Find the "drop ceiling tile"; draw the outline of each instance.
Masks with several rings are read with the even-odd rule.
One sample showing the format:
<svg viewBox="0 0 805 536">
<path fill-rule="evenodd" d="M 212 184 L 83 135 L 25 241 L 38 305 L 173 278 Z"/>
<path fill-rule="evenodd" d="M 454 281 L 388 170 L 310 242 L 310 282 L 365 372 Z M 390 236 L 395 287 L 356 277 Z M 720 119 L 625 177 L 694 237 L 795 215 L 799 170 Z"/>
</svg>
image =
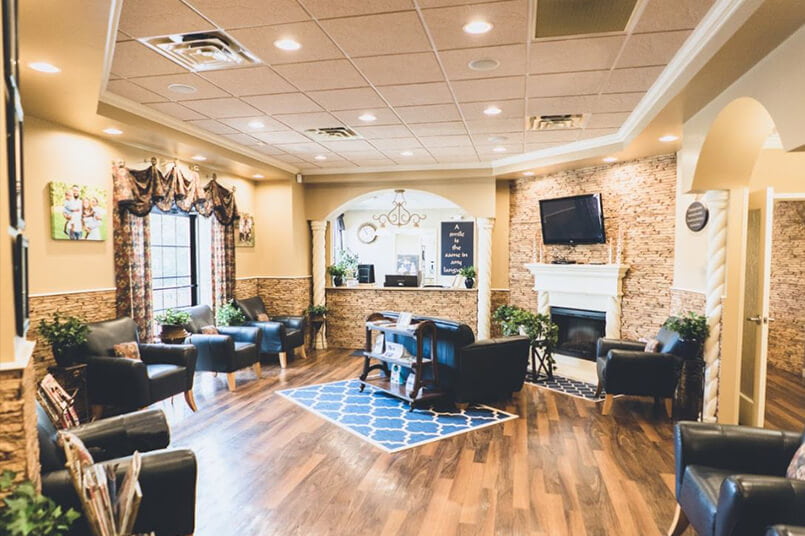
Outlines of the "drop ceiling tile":
<svg viewBox="0 0 805 536">
<path fill-rule="evenodd" d="M 631 114 L 627 112 L 619 112 L 617 113 L 601 113 L 593 114 L 587 123 L 587 128 L 619 128 L 628 117 Z"/>
<path fill-rule="evenodd" d="M 237 130 L 216 120 L 208 119 L 199 120 L 189 121 L 188 123 L 208 131 L 214 134 L 230 134 L 237 133 Z"/>
<path fill-rule="evenodd" d="M 510 44 L 523 42 L 529 22 L 528 11 L 528 4 L 526 0 L 510 0 L 497 2 L 447 7 L 423 10 L 423 16 L 433 38 L 436 48 L 440 50 Z M 482 20 L 493 24 L 493 29 L 485 34 L 469 34 L 463 31 L 463 26 L 469 22 Z"/>
<path fill-rule="evenodd" d="M 414 8 L 412 0 L 374 0 L 370 1 L 364 0 L 303 0 L 305 6 L 316 18 L 321 19 L 352 16 L 388 12 L 410 10 Z"/>
<path fill-rule="evenodd" d="M 195 74 L 189 73 L 131 78 L 131 81 L 145 88 L 162 96 L 166 100 L 182 101 L 187 100 L 194 100 L 223 97 L 228 97 L 229 94 Z M 197 90 L 192 93 L 178 93 L 168 89 L 171 84 L 179 84 L 191 86 Z"/>
<path fill-rule="evenodd" d="M 524 115 L 525 103 L 525 99 L 501 100 L 490 99 L 485 101 L 479 102 L 463 103 L 459 104 L 462 113 L 466 119 L 480 119 L 493 118 L 497 119 L 512 118 L 518 118 L 522 119 Z M 494 106 L 502 110 L 498 115 L 488 116 L 483 112 L 490 106 Z"/>
<path fill-rule="evenodd" d="M 244 97 L 243 100 L 258 109 L 267 114 L 313 112 L 318 111 L 322 108 L 302 93 L 286 93 L 284 94 L 264 95 L 248 97 Z"/>
<path fill-rule="evenodd" d="M 635 27 L 634 32 L 648 32 L 684 29 L 693 29 L 712 6 L 715 0 L 675 0 L 671 2 L 664 0 L 648 0 L 647 5 L 644 9 Z"/>
<path fill-rule="evenodd" d="M 311 141 L 310 139 L 302 134 L 289 130 L 285 131 L 260 133 L 255 133 L 254 137 L 262 141 L 271 145 L 298 143 L 306 143 Z"/>
<path fill-rule="evenodd" d="M 247 96 L 294 92 L 295 88 L 266 66 L 205 72 L 200 75 L 235 96 Z"/>
<path fill-rule="evenodd" d="M 445 121 L 461 120 L 458 110 L 454 104 L 439 104 L 437 105 L 413 106 L 401 106 L 395 108 L 400 117 L 407 123 L 425 123 Z"/>
<path fill-rule="evenodd" d="M 340 154 L 346 154 L 352 151 L 368 151 L 374 148 L 372 144 L 364 140 L 339 140 L 341 141 L 323 142 L 321 144 L 331 151 Z"/>
<path fill-rule="evenodd" d="M 428 39 L 416 13 L 412 11 L 371 15 L 326 20 L 320 22 L 325 31 L 342 47 L 349 56 L 354 57 L 429 51 L 431 49 Z"/>
<path fill-rule="evenodd" d="M 584 129 L 578 139 L 586 139 L 599 137 L 617 133 L 619 129 L 617 128 L 601 128 L 597 129 Z"/>
<path fill-rule="evenodd" d="M 616 69 L 611 72 L 610 77 L 603 89 L 602 93 L 615 93 L 645 91 L 649 89 L 665 67 L 659 66 L 655 67 L 647 67 Z"/>
<path fill-rule="evenodd" d="M 542 151 L 543 150 L 550 149 L 564 144 L 560 143 L 534 143 L 532 144 L 526 144 L 524 149 L 528 152 Z"/>
<path fill-rule="evenodd" d="M 169 100 L 155 93 L 126 80 L 110 80 L 107 84 L 107 91 L 139 103 L 161 102 L 167 100 Z"/>
<path fill-rule="evenodd" d="M 365 108 L 347 111 L 337 111 L 333 113 L 343 124 L 356 127 L 361 126 L 391 125 L 400 123 L 399 119 L 390 108 L 384 107 L 380 108 Z M 372 122 L 364 122 L 358 118 L 365 113 L 369 113 L 375 116 L 376 120 Z"/>
<path fill-rule="evenodd" d="M 343 54 L 314 22 L 301 22 L 297 23 L 271 26 L 260 26 L 232 31 L 230 34 L 264 62 L 273 66 L 278 64 L 342 58 Z M 276 48 L 273 43 L 280 39 L 293 39 L 302 45 L 300 49 L 293 51 L 287 51 Z"/>
<path fill-rule="evenodd" d="M 513 145 L 501 144 L 500 145 L 477 147 L 477 149 L 479 156 L 482 161 L 488 161 L 503 158 L 514 155 L 523 153 L 525 148 L 520 144 Z M 504 147 L 506 150 L 502 152 L 494 151 L 494 147 Z"/>
<path fill-rule="evenodd" d="M 188 120 L 205 119 L 205 116 L 182 105 L 177 103 L 170 102 L 168 103 L 158 103 L 148 104 L 149 107 L 178 119 L 183 120 Z"/>
<path fill-rule="evenodd" d="M 287 114 L 274 114 L 273 118 L 294 129 L 299 131 L 307 129 L 333 127 L 341 126 L 340 122 L 330 114 L 326 112 L 315 112 L 311 113 Z"/>
<path fill-rule="evenodd" d="M 274 69 L 298 88 L 304 91 L 363 87 L 367 85 L 365 80 L 355 68 L 346 60 L 329 60 L 307 63 L 303 63 L 276 65 Z"/>
<path fill-rule="evenodd" d="M 222 123 L 243 133 L 252 134 L 260 132 L 271 132 L 287 130 L 287 127 L 275 120 L 269 117 L 260 115 L 255 116 L 225 119 L 221 120 Z M 257 125 L 259 122 L 262 126 Z"/>
<path fill-rule="evenodd" d="M 568 142 L 573 141 L 580 135 L 580 129 L 568 129 L 566 130 L 527 131 L 525 137 L 525 141 L 527 144 L 536 143 L 545 143 Z"/>
<path fill-rule="evenodd" d="M 606 71 L 586 71 L 585 72 L 533 75 L 528 77 L 528 84 L 527 93 L 529 97 L 546 97 L 594 94 L 599 92 L 606 76 Z"/>
<path fill-rule="evenodd" d="M 380 107 L 385 106 L 385 102 L 380 98 L 375 90 L 366 86 L 365 88 L 360 88 L 318 91 L 309 92 L 306 94 L 325 109 L 330 111 L 349 110 L 355 110 L 370 107 Z"/>
<path fill-rule="evenodd" d="M 418 5 L 422 8 L 428 8 L 449 6 L 471 4 L 485 3 L 490 0 L 418 0 Z"/>
<path fill-rule="evenodd" d="M 507 45 L 503 46 L 493 46 L 481 48 L 441 51 L 439 54 L 449 80 L 492 78 L 519 75 L 524 74 L 526 67 L 526 49 L 524 45 Z M 491 71 L 476 71 L 469 68 L 468 63 L 474 60 L 487 58 L 494 59 L 500 62 L 499 66 Z"/>
<path fill-rule="evenodd" d="M 477 158 L 477 154 L 473 146 L 465 147 L 429 147 L 429 152 L 436 158 L 440 160 L 444 158 L 456 157 L 460 157 L 464 158 L 469 157 Z"/>
<path fill-rule="evenodd" d="M 583 96 L 552 97 L 536 98 L 528 98 L 528 116 L 586 113 L 590 112 L 593 104 L 596 100 L 597 96 L 591 95 Z"/>
<path fill-rule="evenodd" d="M 332 160 L 328 158 L 328 160 L 322 161 L 316 161 L 314 164 L 321 168 L 348 168 L 352 167 L 352 163 L 347 160 L 341 159 L 332 159 Z"/>
<path fill-rule="evenodd" d="M 429 155 L 425 154 L 420 155 L 415 154 L 415 155 L 410 157 L 396 156 L 396 164 L 401 166 L 406 165 L 420 165 L 433 164 L 437 163 L 435 159 Z"/>
<path fill-rule="evenodd" d="M 246 134 L 240 133 L 233 134 L 225 134 L 222 136 L 236 143 L 246 146 L 253 146 L 258 145 L 262 142 Z"/>
<path fill-rule="evenodd" d="M 483 133 L 471 134 L 471 138 L 476 145 L 510 144 L 523 144 L 524 135 L 522 131 L 518 132 L 509 132 Z"/>
<path fill-rule="evenodd" d="M 526 78 L 522 76 L 511 77 L 492 78 L 473 80 L 465 80 L 452 82 L 453 89 L 459 102 L 471 102 L 482 101 L 486 99 L 515 99 L 525 97 Z"/>
<path fill-rule="evenodd" d="M 445 164 L 450 164 L 477 163 L 480 161 L 477 154 L 462 156 L 464 155 L 443 155 L 435 156 L 438 163 Z"/>
<path fill-rule="evenodd" d="M 250 27 L 272 24 L 283 24 L 306 20 L 310 18 L 295 0 L 272 0 L 268 2 L 264 0 L 239 0 L 235 2 L 222 2 L 218 0 L 189 0 L 189 3 L 222 28 L 233 29 L 231 28 Z"/>
<path fill-rule="evenodd" d="M 630 112 L 636 107 L 645 94 L 644 92 L 630 92 L 626 93 L 619 93 L 603 94 L 592 100 L 592 105 L 590 110 L 594 113 L 625 112 Z"/>
<path fill-rule="evenodd" d="M 515 132 L 524 128 L 524 119 L 522 116 L 518 118 L 484 119 L 468 120 L 466 125 L 472 134 L 484 133 Z"/>
<path fill-rule="evenodd" d="M 111 71 L 121 77 L 132 77 L 187 72 L 184 68 L 166 58 L 137 41 L 129 41 L 116 44 Z"/>
<path fill-rule="evenodd" d="M 457 121 L 452 122 L 441 122 L 414 124 L 409 127 L 412 132 L 417 136 L 432 136 L 451 135 L 466 134 L 467 132 L 466 128 L 463 122 Z"/>
<path fill-rule="evenodd" d="M 339 154 L 341 154 L 346 158 L 352 161 L 365 160 L 375 160 L 384 158 L 383 154 L 375 149 L 370 150 L 350 151 L 343 151 Z"/>
<path fill-rule="evenodd" d="M 607 70 L 612 68 L 619 51 L 625 40 L 625 36 L 607 36 L 601 37 L 552 41 L 537 41 L 532 43 L 529 54 L 529 73 L 539 74 L 591 70 Z"/>
<path fill-rule="evenodd" d="M 278 144 L 277 147 L 292 154 L 317 154 L 322 152 L 326 152 L 324 148 L 317 143 L 311 142 L 310 141 L 305 143 L 283 144 Z"/>
<path fill-rule="evenodd" d="M 665 65 L 670 61 L 690 34 L 688 30 L 645 34 L 632 34 L 629 38 L 626 48 L 618 60 L 617 67 L 635 67 L 655 65 Z"/>
<path fill-rule="evenodd" d="M 289 155 L 286 153 L 278 157 L 278 158 L 285 162 L 289 164 L 300 166 L 304 165 L 310 167 L 317 167 L 315 166 L 311 166 L 304 160 L 295 155 Z"/>
<path fill-rule="evenodd" d="M 386 126 L 367 126 L 355 127 L 356 132 L 367 139 L 388 138 L 411 137 L 411 132 L 405 125 L 388 125 Z"/>
<path fill-rule="evenodd" d="M 272 155 L 279 159 L 285 160 L 287 153 L 271 145 L 264 143 L 261 145 L 252 147 L 252 149 L 264 154 Z"/>
<path fill-rule="evenodd" d="M 260 114 L 257 110 L 241 100 L 234 98 L 216 98 L 212 99 L 189 101 L 184 101 L 183 104 L 199 113 L 203 113 L 209 117 L 218 119 L 222 118 L 239 117 L 246 117 Z"/>
<path fill-rule="evenodd" d="M 394 138 L 396 139 L 378 140 L 373 140 L 373 145 L 385 153 L 395 150 L 411 150 L 422 147 L 417 138 Z"/>
<path fill-rule="evenodd" d="M 436 147 L 472 147 L 472 142 L 468 135 L 446 135 L 444 136 L 429 136 L 419 137 L 420 142 L 427 148 Z"/>
<path fill-rule="evenodd" d="M 378 167 L 391 166 L 395 164 L 394 161 L 387 158 L 379 158 L 381 159 L 359 160 L 351 160 L 360 167 L 370 168 L 373 167 Z"/>
<path fill-rule="evenodd" d="M 127 34 L 137 38 L 215 29 L 215 27 L 180 0 L 136 0 L 123 2 L 119 23 L 119 29 Z"/>
<path fill-rule="evenodd" d="M 434 54 L 430 52 L 402 54 L 356 58 L 355 63 L 364 75 L 376 86 L 389 85 L 410 84 L 426 82 L 444 82 L 444 76 Z"/>
<path fill-rule="evenodd" d="M 402 85 L 396 85 L 380 87 L 377 89 L 392 106 L 428 105 L 433 104 L 449 103 L 453 102 L 453 98 L 448 86 L 444 83 L 423 83 L 425 84 Z"/>
</svg>

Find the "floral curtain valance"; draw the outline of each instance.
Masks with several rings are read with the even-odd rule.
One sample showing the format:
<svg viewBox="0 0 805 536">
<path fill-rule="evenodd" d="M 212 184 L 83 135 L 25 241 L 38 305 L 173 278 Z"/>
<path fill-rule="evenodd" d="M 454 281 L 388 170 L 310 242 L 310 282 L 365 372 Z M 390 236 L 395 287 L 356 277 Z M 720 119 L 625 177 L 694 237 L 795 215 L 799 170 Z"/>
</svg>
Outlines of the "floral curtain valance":
<svg viewBox="0 0 805 536">
<path fill-rule="evenodd" d="M 203 216 L 209 216 L 214 214 L 219 223 L 226 226 L 232 225 L 239 217 L 233 191 L 219 184 L 215 175 L 203 188 L 197 172 L 180 169 L 175 163 L 165 174 L 156 166 L 156 160 L 152 159 L 151 165 L 142 171 L 119 166 L 114 171 L 114 189 L 117 205 L 120 209 L 141 217 L 146 216 L 156 205 L 160 210 L 168 211 L 175 207 L 184 212 L 194 211 Z"/>
</svg>

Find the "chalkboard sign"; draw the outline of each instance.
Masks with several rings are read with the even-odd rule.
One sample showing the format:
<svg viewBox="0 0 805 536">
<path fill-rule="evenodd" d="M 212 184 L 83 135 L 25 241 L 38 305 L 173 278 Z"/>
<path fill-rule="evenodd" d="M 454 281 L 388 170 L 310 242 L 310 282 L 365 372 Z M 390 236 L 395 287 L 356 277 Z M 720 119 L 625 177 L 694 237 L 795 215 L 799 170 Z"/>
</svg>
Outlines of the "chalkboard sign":
<svg viewBox="0 0 805 536">
<path fill-rule="evenodd" d="M 474 223 L 469 221 L 462 221 L 460 222 L 441 222 L 441 274 L 446 276 L 457 275 L 461 268 L 474 265 Z"/>
<path fill-rule="evenodd" d="M 709 210 L 701 203 L 697 201 L 690 204 L 686 211 L 685 217 L 687 226 L 691 231 L 698 232 L 705 228 L 709 218 Z"/>
</svg>

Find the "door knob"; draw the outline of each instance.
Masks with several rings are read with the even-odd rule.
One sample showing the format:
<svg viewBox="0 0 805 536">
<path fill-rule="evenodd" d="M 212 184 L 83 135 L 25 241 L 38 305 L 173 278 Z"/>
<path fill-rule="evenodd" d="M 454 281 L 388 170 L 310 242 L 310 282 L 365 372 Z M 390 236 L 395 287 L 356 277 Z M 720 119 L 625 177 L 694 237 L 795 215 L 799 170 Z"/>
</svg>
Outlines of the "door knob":
<svg viewBox="0 0 805 536">
<path fill-rule="evenodd" d="M 762 323 L 763 323 L 763 318 L 759 316 L 755 316 L 751 317 L 747 317 L 746 320 L 752 322 L 753 322 L 759 325 Z"/>
</svg>

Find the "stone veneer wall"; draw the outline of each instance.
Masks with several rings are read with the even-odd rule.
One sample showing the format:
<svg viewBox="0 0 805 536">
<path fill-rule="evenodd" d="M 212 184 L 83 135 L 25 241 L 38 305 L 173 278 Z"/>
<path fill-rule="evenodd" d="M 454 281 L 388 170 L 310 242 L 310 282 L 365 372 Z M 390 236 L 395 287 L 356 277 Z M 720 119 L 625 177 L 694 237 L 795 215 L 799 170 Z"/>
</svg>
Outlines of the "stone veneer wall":
<svg viewBox="0 0 805 536">
<path fill-rule="evenodd" d="M 495 310 L 502 305 L 509 305 L 509 289 L 493 289 L 491 293 L 491 311 L 493 314 Z M 491 336 L 494 338 L 503 336 L 498 324 L 492 321 L 492 325 Z M 473 326 L 473 332 L 477 329 Z"/>
<path fill-rule="evenodd" d="M 10 470 L 16 472 L 18 480 L 29 479 L 38 484 L 40 476 L 39 449 L 36 425 L 35 398 L 35 376 L 33 363 L 31 360 L 24 369 L 0 370 L 0 472 Z"/>
<path fill-rule="evenodd" d="M 669 316 L 682 314 L 691 311 L 704 315 L 705 311 L 706 295 L 702 292 L 698 292 L 675 289 L 671 289 L 670 300 L 670 305 Z"/>
<path fill-rule="evenodd" d="M 440 317 L 460 321 L 467 324 L 475 331 L 477 323 L 477 290 L 453 289 L 441 289 L 418 290 L 355 288 L 327 288 L 326 293 L 326 300 L 329 311 L 327 318 L 327 335 L 328 345 L 332 347 L 356 349 L 363 348 L 365 341 L 364 321 L 370 313 L 385 311 L 409 311 L 417 315 Z"/>
<path fill-rule="evenodd" d="M 606 236 L 614 243 L 621 228 L 624 236 L 623 262 L 631 267 L 623 282 L 622 337 L 637 338 L 652 335 L 666 318 L 670 307 L 670 290 L 673 274 L 673 260 L 676 182 L 676 155 L 670 154 L 610 165 L 590 167 L 512 181 L 510 193 L 510 302 L 535 311 L 537 304 L 537 295 L 533 288 L 533 277 L 523 264 L 536 261 L 541 237 L 538 200 L 590 193 L 602 193 Z M 608 248 L 606 244 L 575 246 L 546 246 L 547 262 L 559 256 L 580 262 L 608 262 Z"/>
<path fill-rule="evenodd" d="M 802 301 L 805 296 L 805 201 L 775 201 L 772 242 L 770 316 L 776 320 L 769 324 L 768 360 L 771 365 L 795 374 L 801 376 L 805 367 L 805 310 L 802 306 Z"/>
</svg>

